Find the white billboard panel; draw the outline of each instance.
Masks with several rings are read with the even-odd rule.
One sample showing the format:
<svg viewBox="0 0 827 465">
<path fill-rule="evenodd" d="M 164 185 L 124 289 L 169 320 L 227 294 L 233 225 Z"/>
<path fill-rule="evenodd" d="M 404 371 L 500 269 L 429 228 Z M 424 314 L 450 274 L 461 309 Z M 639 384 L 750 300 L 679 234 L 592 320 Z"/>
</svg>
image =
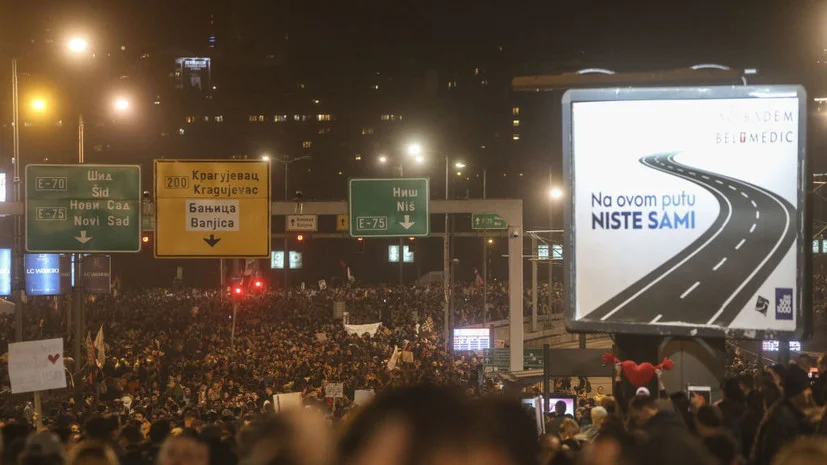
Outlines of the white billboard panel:
<svg viewBox="0 0 827 465">
<path fill-rule="evenodd" d="M 805 166 L 804 159 L 806 113 L 804 89 L 792 86 L 728 87 L 573 90 L 564 95 L 564 164 L 571 204 L 566 217 L 567 277 L 567 324 L 571 329 L 637 333 L 717 335 L 732 331 L 744 337 L 759 337 L 761 332 L 792 332 L 803 328 L 804 272 L 811 245 L 804 237 Z"/>
</svg>

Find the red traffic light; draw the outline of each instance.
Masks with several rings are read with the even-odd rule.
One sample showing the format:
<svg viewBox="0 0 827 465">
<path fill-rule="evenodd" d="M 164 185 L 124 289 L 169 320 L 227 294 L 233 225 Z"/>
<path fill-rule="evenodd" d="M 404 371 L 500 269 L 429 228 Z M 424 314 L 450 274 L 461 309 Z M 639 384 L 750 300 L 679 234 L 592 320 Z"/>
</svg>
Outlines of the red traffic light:
<svg viewBox="0 0 827 465">
<path fill-rule="evenodd" d="M 254 281 L 254 287 L 259 288 L 261 288 L 263 285 L 262 281 L 258 280 Z"/>
<path fill-rule="evenodd" d="M 237 296 L 241 296 L 243 294 L 243 290 L 241 286 L 234 286 L 232 290 L 233 295 Z"/>
</svg>

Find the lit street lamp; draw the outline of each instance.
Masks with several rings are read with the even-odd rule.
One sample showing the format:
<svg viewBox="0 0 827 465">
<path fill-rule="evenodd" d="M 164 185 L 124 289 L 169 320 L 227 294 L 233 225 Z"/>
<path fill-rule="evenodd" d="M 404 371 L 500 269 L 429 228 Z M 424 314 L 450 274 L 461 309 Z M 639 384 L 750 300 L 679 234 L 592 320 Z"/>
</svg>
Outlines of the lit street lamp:
<svg viewBox="0 0 827 465">
<path fill-rule="evenodd" d="M 387 162 L 387 157 L 385 156 L 380 156 L 378 160 L 379 162 L 384 164 L 385 163 Z"/>
<path fill-rule="evenodd" d="M 552 187 L 549 192 L 550 198 L 556 200 L 562 197 L 563 193 L 561 189 L 556 187 Z"/>
<path fill-rule="evenodd" d="M 67 42 L 67 46 L 70 51 L 74 53 L 82 53 L 88 49 L 88 43 L 85 39 L 78 37 L 73 37 Z"/>
<path fill-rule="evenodd" d="M 45 100 L 41 99 L 36 99 L 31 102 L 31 106 L 34 111 L 40 113 L 41 113 L 45 112 L 47 107 L 47 103 Z"/>
<path fill-rule="evenodd" d="M 129 109 L 130 105 L 129 101 L 127 99 L 123 98 L 119 98 L 115 100 L 113 105 L 116 111 L 121 112 L 125 112 Z"/>
<path fill-rule="evenodd" d="M 268 162 L 272 159 L 271 158 L 269 155 L 265 154 L 261 156 L 261 160 Z"/>
<path fill-rule="evenodd" d="M 408 145 L 407 150 L 408 154 L 413 156 L 420 155 L 422 152 L 422 147 L 420 144 L 416 143 L 412 143 Z"/>
</svg>

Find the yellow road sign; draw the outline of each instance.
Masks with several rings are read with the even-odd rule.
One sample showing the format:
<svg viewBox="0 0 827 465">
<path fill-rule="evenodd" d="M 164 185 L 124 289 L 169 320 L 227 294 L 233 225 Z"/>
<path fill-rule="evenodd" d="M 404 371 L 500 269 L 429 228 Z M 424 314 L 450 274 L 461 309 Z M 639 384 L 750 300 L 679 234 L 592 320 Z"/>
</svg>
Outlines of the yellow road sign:
<svg viewBox="0 0 827 465">
<path fill-rule="evenodd" d="M 270 167 L 268 162 L 251 160 L 226 160 L 216 161 L 194 160 L 155 160 L 155 256 L 161 258 L 180 258 L 269 257 L 271 232 L 270 191 Z"/>
<path fill-rule="evenodd" d="M 349 228 L 348 215 L 337 215 L 336 225 L 336 230 L 341 232 L 345 232 L 349 231 Z"/>
</svg>

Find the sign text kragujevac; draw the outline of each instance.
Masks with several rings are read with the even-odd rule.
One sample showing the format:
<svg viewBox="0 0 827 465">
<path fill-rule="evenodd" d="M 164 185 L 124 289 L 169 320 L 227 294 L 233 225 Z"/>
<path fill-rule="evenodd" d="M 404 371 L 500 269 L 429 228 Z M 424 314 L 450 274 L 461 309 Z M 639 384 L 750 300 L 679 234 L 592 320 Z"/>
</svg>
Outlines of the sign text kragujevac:
<svg viewBox="0 0 827 465">
<path fill-rule="evenodd" d="M 193 183 L 193 194 L 198 195 L 212 196 L 217 198 L 222 197 L 226 197 L 230 198 L 242 195 L 259 195 L 259 190 L 257 186 L 213 186 Z M 197 170 L 192 170 L 192 180 L 197 182 L 214 181 L 221 183 L 230 183 L 238 181 L 250 181 L 259 182 L 259 178 L 258 173 L 250 172 L 235 172 L 229 171 L 220 173 L 208 172 L 204 172 Z"/>
</svg>

